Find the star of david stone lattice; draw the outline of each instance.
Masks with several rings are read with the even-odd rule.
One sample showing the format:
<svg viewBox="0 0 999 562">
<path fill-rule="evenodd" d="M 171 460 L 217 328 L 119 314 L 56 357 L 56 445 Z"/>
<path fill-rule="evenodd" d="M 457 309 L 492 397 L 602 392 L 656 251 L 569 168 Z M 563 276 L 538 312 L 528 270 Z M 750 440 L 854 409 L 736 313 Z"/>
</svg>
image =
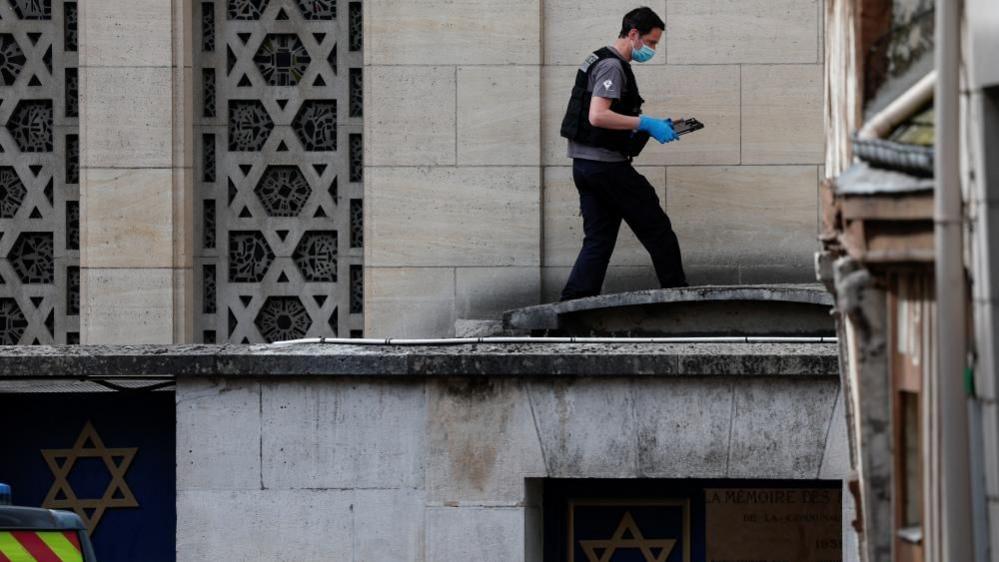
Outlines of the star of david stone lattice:
<svg viewBox="0 0 999 562">
<path fill-rule="evenodd" d="M 90 534 L 94 533 L 105 511 L 109 509 L 140 507 L 125 479 L 125 475 L 139 448 L 107 448 L 89 420 L 70 449 L 45 449 L 41 452 L 54 477 L 54 482 L 41 506 L 53 509 L 69 509 L 75 512 L 84 522 Z M 68 478 L 77 460 L 82 458 L 97 458 L 102 460 L 110 475 L 109 484 L 100 498 L 78 498 L 69 482 Z"/>
<path fill-rule="evenodd" d="M 4 116 L 0 126 L 0 213 L 0 303 L 0 341 L 13 344 L 62 344 L 79 342 L 79 311 L 68 303 L 79 293 L 73 288 L 79 269 L 78 225 L 79 221 L 79 157 L 78 112 L 79 78 L 77 44 L 77 0 L 0 0 L 0 87 Z"/>
<path fill-rule="evenodd" d="M 617 549 L 637 549 L 641 554 L 645 562 L 665 562 L 672 551 L 677 541 L 676 539 L 645 539 L 630 512 L 625 512 L 611 538 L 604 540 L 580 540 L 579 543 L 587 557 L 587 562 L 610 562 Z"/>
<path fill-rule="evenodd" d="M 200 0 L 200 35 L 192 43 L 197 78 L 196 97 L 197 211 L 197 331 L 202 341 L 254 343 L 308 336 L 363 336 L 363 172 L 363 54 L 361 50 L 362 4 L 361 0 Z"/>
</svg>

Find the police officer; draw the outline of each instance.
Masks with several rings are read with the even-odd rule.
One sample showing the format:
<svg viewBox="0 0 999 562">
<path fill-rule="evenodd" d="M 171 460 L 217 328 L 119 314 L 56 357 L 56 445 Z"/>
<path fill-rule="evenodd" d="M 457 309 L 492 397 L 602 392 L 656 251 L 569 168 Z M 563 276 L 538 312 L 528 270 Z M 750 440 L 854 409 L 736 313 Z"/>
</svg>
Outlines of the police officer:
<svg viewBox="0 0 999 562">
<path fill-rule="evenodd" d="M 678 140 L 670 119 L 659 119 L 641 115 L 642 100 L 630 61 L 646 62 L 652 58 L 663 34 L 664 22 L 652 9 L 643 6 L 625 14 L 617 41 L 590 54 L 579 69 L 560 132 L 568 140 L 568 156 L 573 159 L 573 179 L 579 193 L 584 225 L 583 245 L 561 296 L 561 301 L 596 295 L 600 292 L 622 219 L 628 224 L 650 255 L 661 286 L 665 288 L 687 286 L 677 238 L 652 186 L 631 164 L 651 136 L 661 143 Z"/>
</svg>

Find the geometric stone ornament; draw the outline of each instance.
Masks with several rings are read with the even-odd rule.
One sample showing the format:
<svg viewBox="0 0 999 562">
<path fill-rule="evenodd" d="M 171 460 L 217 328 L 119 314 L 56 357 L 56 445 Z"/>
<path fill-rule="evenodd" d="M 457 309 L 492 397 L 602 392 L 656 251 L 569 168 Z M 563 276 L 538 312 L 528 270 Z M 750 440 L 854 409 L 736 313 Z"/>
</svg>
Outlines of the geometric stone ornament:
<svg viewBox="0 0 999 562">
<path fill-rule="evenodd" d="M 66 150 L 65 175 L 66 184 L 79 184 L 79 135 L 71 134 L 65 136 Z"/>
<path fill-rule="evenodd" d="M 296 339 L 304 337 L 308 331 L 311 324 L 311 318 L 299 297 L 288 296 L 286 297 L 268 297 L 255 319 L 255 323 L 262 336 L 268 342 Z"/>
<path fill-rule="evenodd" d="M 349 294 L 349 300 L 350 312 L 358 314 L 363 313 L 363 269 L 361 265 L 357 264 L 350 265 Z"/>
<path fill-rule="evenodd" d="M 361 68 L 351 68 L 349 74 L 349 115 L 352 117 L 361 117 L 363 114 L 363 73 Z"/>
<path fill-rule="evenodd" d="M 65 107 L 65 113 L 67 117 L 78 117 L 79 80 L 78 72 L 76 68 L 66 69 L 65 78 L 65 90 L 66 94 Z"/>
<path fill-rule="evenodd" d="M 11 249 L 8 257 L 21 282 L 25 284 L 50 284 L 54 282 L 55 270 L 53 234 L 48 232 L 21 232 Z"/>
<path fill-rule="evenodd" d="M 13 298 L 0 298 L 0 345 L 15 345 L 19 343 L 28 325 L 28 322 L 17 303 Z"/>
<path fill-rule="evenodd" d="M 53 152 L 53 109 L 51 100 L 23 100 L 18 103 L 7 124 L 8 129 L 19 149 L 23 152 Z"/>
<path fill-rule="evenodd" d="M 0 169 L 0 218 L 13 218 L 24 199 L 27 192 L 24 185 L 13 167 L 3 165 Z"/>
<path fill-rule="evenodd" d="M 24 20 L 50 20 L 52 15 L 52 0 L 9 0 L 18 18 Z"/>
<path fill-rule="evenodd" d="M 77 2 L 64 2 L 64 9 L 63 25 L 64 29 L 64 44 L 67 52 L 76 52 L 78 45 L 78 15 Z"/>
<path fill-rule="evenodd" d="M 212 87 L 194 87 L 196 158 L 195 170 L 197 270 L 195 331 L 203 341 L 252 343 L 310 336 L 362 335 L 363 255 L 360 214 L 364 190 L 360 169 L 363 127 L 362 56 L 359 39 L 360 5 L 346 0 L 200 0 L 199 24 L 192 39 L 193 65 Z"/>
<path fill-rule="evenodd" d="M 336 18 L 336 0 L 295 0 L 303 16 L 306 20 L 331 20 Z"/>
<path fill-rule="evenodd" d="M 268 4 L 268 0 L 227 0 L 228 7 L 227 14 L 229 20 L 259 20 L 263 12 L 266 8 Z"/>
<path fill-rule="evenodd" d="M 349 135 L 349 150 L 348 176 L 351 182 L 361 182 L 363 178 L 363 144 L 362 135 L 358 133 Z"/>
<path fill-rule="evenodd" d="M 90 421 L 87 421 L 71 449 L 43 449 L 41 453 L 54 478 L 54 482 L 41 506 L 51 509 L 69 509 L 76 513 L 83 521 L 90 535 L 93 535 L 105 511 L 109 509 L 140 507 L 126 481 L 125 476 L 138 450 L 136 447 L 122 448 L 107 448 Z M 102 460 L 110 476 L 110 480 L 103 494 L 96 498 L 78 498 L 71 484 L 69 476 L 77 460 L 84 458 L 96 458 Z"/>
<path fill-rule="evenodd" d="M 79 216 L 79 201 L 66 201 L 66 216 L 65 231 L 66 237 L 65 244 L 67 249 L 72 250 L 79 250 L 80 229 Z"/>
<path fill-rule="evenodd" d="M 11 34 L 0 34 L 0 84 L 7 86 L 13 85 L 19 75 L 24 67 L 27 60 L 19 45 Z"/>
<path fill-rule="evenodd" d="M 203 291 L 202 308 L 203 312 L 214 314 L 217 310 L 217 298 L 216 285 L 217 281 L 216 272 L 216 268 L 214 264 L 205 264 L 202 269 L 203 279 Z"/>
<path fill-rule="evenodd" d="M 297 166 L 268 166 L 254 190 L 270 217 L 293 217 L 298 215 L 311 194 L 311 189 L 308 182 Z"/>
<path fill-rule="evenodd" d="M 350 236 L 351 234 L 350 245 L 351 248 L 363 248 L 363 199 L 350 199 Z"/>
<path fill-rule="evenodd" d="M 335 151 L 337 147 L 337 100 L 308 100 L 302 106 L 295 118 L 292 125 L 297 137 L 306 151 Z"/>
<path fill-rule="evenodd" d="M 229 281 L 240 283 L 257 283 L 263 280 L 274 259 L 274 254 L 262 233 L 254 231 L 231 231 L 229 235 Z"/>
<path fill-rule="evenodd" d="M 265 37 L 254 58 L 254 62 L 267 83 L 273 86 L 292 86 L 297 84 L 308 67 L 311 60 L 307 51 L 297 35 L 291 34 L 270 34 Z"/>
<path fill-rule="evenodd" d="M 356 52 L 361 51 L 363 42 L 362 27 L 362 10 L 360 2 L 355 1 L 349 2 L 348 9 L 348 37 L 350 50 Z"/>
<path fill-rule="evenodd" d="M 336 231 L 324 231 L 318 232 L 314 231 L 305 233 L 296 247 L 293 258 L 297 267 L 305 280 L 309 282 L 335 282 L 337 278 L 337 251 L 338 239 Z"/>
<path fill-rule="evenodd" d="M 202 49 L 209 52 L 214 50 L 215 42 L 215 19 L 214 6 L 210 3 L 201 3 L 202 10 L 201 14 L 202 36 L 203 40 Z"/>
<path fill-rule="evenodd" d="M 202 76 L 203 97 L 204 101 L 203 108 L 205 117 L 214 117 L 216 113 L 215 90 L 215 73 L 214 69 L 203 69 Z"/>
<path fill-rule="evenodd" d="M 274 123 L 261 102 L 254 100 L 246 100 L 242 101 L 229 101 L 229 151 L 257 151 L 261 149 L 274 128 Z"/>
<path fill-rule="evenodd" d="M 78 27 L 77 2 L 45 0 L 0 0 L 0 108 L 3 114 L 0 133 L 0 253 L 0 343 L 71 343 L 79 340 L 79 307 L 71 306 L 70 298 L 78 298 L 79 245 L 74 231 L 79 225 L 78 144 L 78 108 L 79 82 L 77 44 Z"/>
<path fill-rule="evenodd" d="M 67 314 L 79 315 L 80 299 L 80 267 L 67 267 L 67 305 L 66 303 Z"/>
</svg>

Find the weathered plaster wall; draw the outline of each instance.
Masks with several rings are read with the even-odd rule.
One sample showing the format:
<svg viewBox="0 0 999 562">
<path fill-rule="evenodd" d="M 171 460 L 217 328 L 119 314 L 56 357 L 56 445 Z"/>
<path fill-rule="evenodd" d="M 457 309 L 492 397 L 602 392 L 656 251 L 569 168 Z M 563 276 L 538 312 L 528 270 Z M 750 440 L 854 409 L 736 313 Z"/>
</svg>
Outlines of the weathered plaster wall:
<svg viewBox="0 0 999 562">
<path fill-rule="evenodd" d="M 499 3 L 476 0 L 412 2 L 372 0 L 365 3 L 366 336 L 424 336 L 452 334 L 455 319 L 494 318 L 501 310 L 556 299 L 581 243 L 582 224 L 564 141 L 557 132 L 575 71 L 587 53 L 615 39 L 623 14 L 639 3 L 601 0 L 514 0 Z M 656 0 L 648 4 L 666 19 L 666 39 L 649 65 L 635 65 L 649 115 L 694 115 L 708 127 L 674 145 L 651 145 L 637 163 L 655 187 L 679 235 L 691 283 L 812 282 L 812 256 L 816 249 L 817 186 L 824 151 L 822 128 L 822 0 L 794 0 L 747 2 Z M 624 227 L 605 286 L 607 292 L 656 287 L 647 254 Z"/>
<path fill-rule="evenodd" d="M 770 377 L 430 377 L 287 379 L 181 378 L 177 388 L 178 560 L 256 559 L 267 560 L 538 561 L 538 502 L 526 489 L 528 478 L 845 478 L 847 468 L 845 427 L 836 376 L 813 375 Z M 848 527 L 852 514 L 847 508 L 843 524 Z"/>
</svg>

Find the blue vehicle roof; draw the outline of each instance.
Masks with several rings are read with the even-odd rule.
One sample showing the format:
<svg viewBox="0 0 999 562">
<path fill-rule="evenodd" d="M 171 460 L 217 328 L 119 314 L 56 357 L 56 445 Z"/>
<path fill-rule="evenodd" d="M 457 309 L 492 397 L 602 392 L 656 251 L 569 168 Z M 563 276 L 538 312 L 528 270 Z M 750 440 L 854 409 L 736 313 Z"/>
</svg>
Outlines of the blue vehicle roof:
<svg viewBox="0 0 999 562">
<path fill-rule="evenodd" d="M 72 512 L 19 506 L 0 506 L 0 530 L 84 530 L 85 526 L 81 518 Z"/>
</svg>

